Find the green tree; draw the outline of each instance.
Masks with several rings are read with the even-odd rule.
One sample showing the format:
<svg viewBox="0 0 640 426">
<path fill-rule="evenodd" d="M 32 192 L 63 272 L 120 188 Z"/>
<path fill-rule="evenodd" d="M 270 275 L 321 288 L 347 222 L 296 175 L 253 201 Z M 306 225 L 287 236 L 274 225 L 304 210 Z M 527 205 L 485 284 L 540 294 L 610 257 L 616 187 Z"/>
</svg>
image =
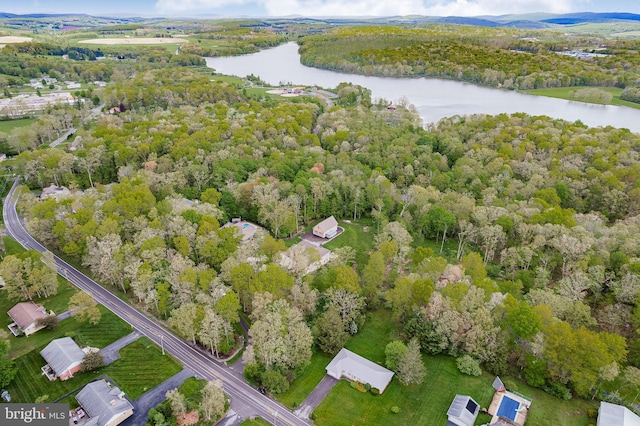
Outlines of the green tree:
<svg viewBox="0 0 640 426">
<path fill-rule="evenodd" d="M 330 355 L 335 355 L 345 345 L 349 338 L 349 334 L 345 331 L 343 323 L 339 313 L 333 306 L 330 306 L 318 319 L 316 323 L 318 344 L 322 351 Z"/>
<path fill-rule="evenodd" d="M 411 339 L 407 346 L 407 351 L 401 355 L 398 363 L 397 372 L 398 377 L 401 383 L 405 385 L 416 384 L 421 384 L 426 376 L 426 369 L 424 365 L 420 351 L 420 346 L 417 339 Z"/>
<path fill-rule="evenodd" d="M 223 390 L 222 382 L 218 380 L 208 381 L 201 391 L 201 401 L 200 408 L 206 421 L 211 421 L 219 418 L 224 414 L 226 403 L 226 397 Z"/>
<path fill-rule="evenodd" d="M 395 340 L 388 343 L 385 348 L 385 364 L 388 369 L 397 372 L 401 360 L 404 355 L 408 350 L 406 345 L 402 342 L 398 340 Z"/>
<path fill-rule="evenodd" d="M 93 371 L 105 365 L 103 355 L 99 352 L 88 352 L 83 358 L 81 365 L 82 371 Z"/>
<path fill-rule="evenodd" d="M 342 289 L 346 290 L 355 294 L 360 294 L 362 290 L 359 284 L 357 272 L 351 267 L 347 266 L 339 266 L 334 268 L 332 272 L 335 277 L 332 286 L 337 289 Z"/>
<path fill-rule="evenodd" d="M 377 292 L 381 289 L 385 279 L 386 273 L 386 267 L 383 254 L 377 250 L 370 256 L 369 261 L 362 271 L 362 279 L 365 297 L 366 297 L 368 301 L 375 303 L 378 299 Z"/>
<path fill-rule="evenodd" d="M 83 291 L 79 291 L 70 298 L 68 307 L 72 314 L 78 321 L 82 322 L 86 321 L 93 325 L 95 325 L 99 323 L 101 319 L 101 313 L 94 298 L 89 294 Z"/>
<path fill-rule="evenodd" d="M 542 324 L 539 316 L 527 302 L 520 302 L 518 306 L 509 311 L 507 315 L 507 323 L 515 335 L 520 338 L 527 340 L 535 336 L 541 328 Z"/>
<path fill-rule="evenodd" d="M 10 384 L 17 373 L 18 370 L 13 360 L 8 358 L 9 344 L 6 340 L 0 340 L 0 388 L 6 388 Z"/>
</svg>

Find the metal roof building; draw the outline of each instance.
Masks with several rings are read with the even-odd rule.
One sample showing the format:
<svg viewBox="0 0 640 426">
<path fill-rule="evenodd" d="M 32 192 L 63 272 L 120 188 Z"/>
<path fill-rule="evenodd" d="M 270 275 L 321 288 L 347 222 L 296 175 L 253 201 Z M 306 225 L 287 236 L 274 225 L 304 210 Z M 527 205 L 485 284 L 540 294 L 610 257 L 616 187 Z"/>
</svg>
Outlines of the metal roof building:
<svg viewBox="0 0 640 426">
<path fill-rule="evenodd" d="M 600 408 L 598 414 L 597 426 L 640 426 L 640 417 L 625 407 L 623 406 L 605 402 L 601 402 Z"/>
<path fill-rule="evenodd" d="M 370 361 L 363 357 L 343 348 L 326 367 L 327 374 L 337 379 L 345 378 L 363 383 L 368 383 L 373 387 L 378 389 L 382 393 L 390 382 L 394 374 L 393 372 L 377 364 Z"/>
<path fill-rule="evenodd" d="M 76 399 L 90 418 L 82 425 L 87 426 L 114 426 L 120 423 L 133 414 L 133 405 L 124 397 L 124 393 L 117 387 L 112 387 L 104 380 L 98 380 L 88 384 L 77 394 Z"/>
<path fill-rule="evenodd" d="M 85 355 L 81 348 L 75 343 L 71 337 L 64 337 L 52 341 L 39 353 L 53 370 L 57 376 L 64 379 L 67 376 L 72 376 L 74 372 L 79 371 L 79 368 Z"/>
</svg>

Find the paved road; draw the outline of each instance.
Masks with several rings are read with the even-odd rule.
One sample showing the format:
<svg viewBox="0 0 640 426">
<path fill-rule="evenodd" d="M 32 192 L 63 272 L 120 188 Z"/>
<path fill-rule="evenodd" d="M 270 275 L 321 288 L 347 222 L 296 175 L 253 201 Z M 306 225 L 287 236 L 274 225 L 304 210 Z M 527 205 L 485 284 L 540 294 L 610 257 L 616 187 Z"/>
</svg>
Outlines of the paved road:
<svg viewBox="0 0 640 426">
<path fill-rule="evenodd" d="M 309 420 L 299 418 L 284 406 L 262 394 L 202 352 L 188 344 L 152 319 L 132 307 L 63 260 L 54 256 L 59 273 L 79 288 L 91 294 L 96 300 L 128 323 L 136 330 L 156 343 L 182 363 L 185 367 L 193 371 L 196 377 L 210 380 L 218 379 L 223 382 L 225 391 L 231 398 L 232 409 L 242 417 L 259 416 L 272 423 L 280 425 L 312 425 Z M 18 185 L 17 179 L 4 202 L 3 211 L 5 224 L 8 234 L 14 238 L 24 247 L 42 252 L 47 250 L 27 232 L 20 221 L 16 209 L 17 198 L 15 192 Z"/>
<path fill-rule="evenodd" d="M 77 130 L 76 128 L 72 128 L 67 131 L 61 136 L 57 139 L 49 144 L 50 147 L 55 147 L 57 146 L 68 139 L 68 137 L 75 133 Z"/>
</svg>

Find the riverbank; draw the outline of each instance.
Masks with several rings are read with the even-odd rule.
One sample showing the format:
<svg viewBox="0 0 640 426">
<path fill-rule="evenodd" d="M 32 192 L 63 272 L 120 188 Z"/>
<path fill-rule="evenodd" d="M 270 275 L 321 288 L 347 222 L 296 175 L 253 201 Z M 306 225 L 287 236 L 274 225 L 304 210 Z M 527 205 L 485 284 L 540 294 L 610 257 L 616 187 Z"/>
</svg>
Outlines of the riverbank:
<svg viewBox="0 0 640 426">
<path fill-rule="evenodd" d="M 624 89 L 611 87 L 598 87 L 577 86 L 573 87 L 550 88 L 528 90 L 520 91 L 523 93 L 560 99 L 571 101 L 586 103 L 590 102 L 579 101 L 571 97 L 572 92 L 582 89 L 588 88 L 597 89 L 611 94 L 614 97 L 608 105 L 622 106 L 636 109 L 640 109 L 640 104 L 635 103 L 623 100 L 619 97 Z"/>
</svg>

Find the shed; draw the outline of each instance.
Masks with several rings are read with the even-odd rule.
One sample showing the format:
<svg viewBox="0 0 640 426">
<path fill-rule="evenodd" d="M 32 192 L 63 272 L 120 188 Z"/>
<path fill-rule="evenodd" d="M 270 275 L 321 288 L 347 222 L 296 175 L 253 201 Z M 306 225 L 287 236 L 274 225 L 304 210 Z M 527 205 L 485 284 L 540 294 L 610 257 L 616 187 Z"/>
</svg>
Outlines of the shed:
<svg viewBox="0 0 640 426">
<path fill-rule="evenodd" d="M 479 404 L 469 396 L 457 394 L 455 397 L 447 413 L 448 419 L 447 426 L 473 426 L 478 415 L 479 411 Z"/>
<path fill-rule="evenodd" d="M 315 226 L 314 226 L 312 231 L 314 235 L 323 238 L 329 239 L 337 235 L 338 231 L 338 225 L 337 221 L 334 216 L 330 216 L 330 217 L 321 222 Z"/>
<path fill-rule="evenodd" d="M 83 426 L 114 426 L 121 423 L 133 414 L 133 405 L 125 398 L 125 394 L 116 386 L 111 386 L 104 380 L 98 380 L 88 384 L 77 394 L 76 399 L 86 413 L 90 417 Z"/>
<path fill-rule="evenodd" d="M 40 353 L 56 376 L 50 376 L 43 370 L 48 377 L 55 379 L 56 377 L 62 380 L 66 380 L 72 377 L 74 373 L 80 371 L 82 362 L 85 355 L 81 348 L 75 342 L 71 337 L 66 337 L 52 340 Z"/>
<path fill-rule="evenodd" d="M 640 417 L 625 407 L 623 406 L 601 401 L 599 412 L 598 413 L 597 426 L 640 426 Z"/>
<path fill-rule="evenodd" d="M 368 383 L 373 387 L 378 389 L 381 393 L 386 389 L 394 374 L 393 372 L 363 357 L 343 348 L 326 367 L 327 374 L 337 379 L 345 378 L 352 381 L 357 381 L 363 383 Z"/>
</svg>

